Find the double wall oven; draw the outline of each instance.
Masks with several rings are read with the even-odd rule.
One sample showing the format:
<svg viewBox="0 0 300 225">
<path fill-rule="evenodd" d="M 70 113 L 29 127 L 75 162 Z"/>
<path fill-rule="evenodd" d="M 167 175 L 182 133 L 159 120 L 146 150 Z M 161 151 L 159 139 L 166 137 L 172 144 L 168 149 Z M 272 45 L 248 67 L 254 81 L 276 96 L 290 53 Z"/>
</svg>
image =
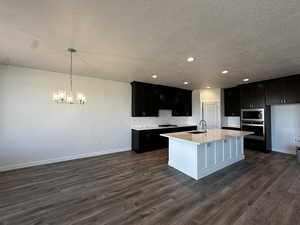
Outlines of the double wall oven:
<svg viewBox="0 0 300 225">
<path fill-rule="evenodd" d="M 264 116 L 265 118 L 264 108 L 258 108 L 256 109 L 242 109 L 241 112 L 241 129 L 245 131 L 250 131 L 254 133 L 254 134 L 247 136 L 250 139 L 254 139 L 264 141 L 265 139 L 265 121 Z"/>
</svg>

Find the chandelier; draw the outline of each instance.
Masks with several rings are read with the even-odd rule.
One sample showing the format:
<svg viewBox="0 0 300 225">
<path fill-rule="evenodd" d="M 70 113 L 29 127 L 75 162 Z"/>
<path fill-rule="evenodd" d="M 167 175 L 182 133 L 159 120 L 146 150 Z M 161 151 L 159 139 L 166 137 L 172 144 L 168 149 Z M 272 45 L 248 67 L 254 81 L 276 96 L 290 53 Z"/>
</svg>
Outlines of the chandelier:
<svg viewBox="0 0 300 225">
<path fill-rule="evenodd" d="M 70 52 L 70 89 L 69 91 L 65 90 L 60 90 L 57 92 L 53 94 L 53 101 L 57 103 L 72 104 L 86 104 L 87 102 L 86 97 L 81 93 L 77 93 L 76 98 L 75 97 L 73 91 L 73 53 L 75 53 L 77 49 L 71 48 L 66 49 Z"/>
</svg>

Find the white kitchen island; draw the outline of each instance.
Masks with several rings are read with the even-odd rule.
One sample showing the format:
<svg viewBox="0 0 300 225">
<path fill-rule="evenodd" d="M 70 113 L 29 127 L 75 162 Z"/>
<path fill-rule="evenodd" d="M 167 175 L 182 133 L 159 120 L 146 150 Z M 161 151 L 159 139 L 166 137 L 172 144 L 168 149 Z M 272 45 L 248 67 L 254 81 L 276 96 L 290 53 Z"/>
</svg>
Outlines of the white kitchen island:
<svg viewBox="0 0 300 225">
<path fill-rule="evenodd" d="M 245 158 L 244 153 L 244 136 L 251 134 L 251 132 L 219 129 L 208 129 L 208 133 L 202 133 L 194 134 L 190 132 L 183 132 L 163 134 L 160 135 L 169 138 L 169 158 L 168 165 L 180 171 L 197 180 L 204 177 Z"/>
</svg>

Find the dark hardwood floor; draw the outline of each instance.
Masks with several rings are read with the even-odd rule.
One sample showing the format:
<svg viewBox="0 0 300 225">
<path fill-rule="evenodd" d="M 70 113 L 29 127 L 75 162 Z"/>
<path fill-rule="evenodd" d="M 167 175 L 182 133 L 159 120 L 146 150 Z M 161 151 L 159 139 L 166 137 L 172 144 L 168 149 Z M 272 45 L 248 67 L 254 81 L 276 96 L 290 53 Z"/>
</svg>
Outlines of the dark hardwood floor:
<svg viewBox="0 0 300 225">
<path fill-rule="evenodd" d="M 140 154 L 126 152 L 79 160 L 0 173 L 0 225 L 90 225 L 94 224 L 117 225 L 121 224 L 132 225 L 201 225 L 224 225 L 228 224 L 241 225 L 265 225 L 272 224 L 285 225 L 295 225 L 300 224 L 300 165 L 296 164 L 295 157 L 278 153 L 267 154 L 254 151 L 246 151 L 246 160 L 233 165 L 203 179 L 196 181 L 181 173 L 167 166 L 167 149 Z"/>
</svg>

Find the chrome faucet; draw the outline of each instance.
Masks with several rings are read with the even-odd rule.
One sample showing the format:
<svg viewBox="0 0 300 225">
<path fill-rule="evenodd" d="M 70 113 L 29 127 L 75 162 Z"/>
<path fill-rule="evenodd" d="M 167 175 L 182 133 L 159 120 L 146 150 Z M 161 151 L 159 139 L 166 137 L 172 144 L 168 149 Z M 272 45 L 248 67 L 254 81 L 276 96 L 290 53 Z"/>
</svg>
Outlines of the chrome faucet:
<svg viewBox="0 0 300 225">
<path fill-rule="evenodd" d="M 199 128 L 201 131 L 206 133 L 207 131 L 207 123 L 204 119 L 204 104 L 202 101 L 202 119 L 199 124 Z"/>
<path fill-rule="evenodd" d="M 202 119 L 199 124 L 199 128 L 201 131 L 206 133 L 207 131 L 207 122 L 206 121 Z"/>
</svg>

